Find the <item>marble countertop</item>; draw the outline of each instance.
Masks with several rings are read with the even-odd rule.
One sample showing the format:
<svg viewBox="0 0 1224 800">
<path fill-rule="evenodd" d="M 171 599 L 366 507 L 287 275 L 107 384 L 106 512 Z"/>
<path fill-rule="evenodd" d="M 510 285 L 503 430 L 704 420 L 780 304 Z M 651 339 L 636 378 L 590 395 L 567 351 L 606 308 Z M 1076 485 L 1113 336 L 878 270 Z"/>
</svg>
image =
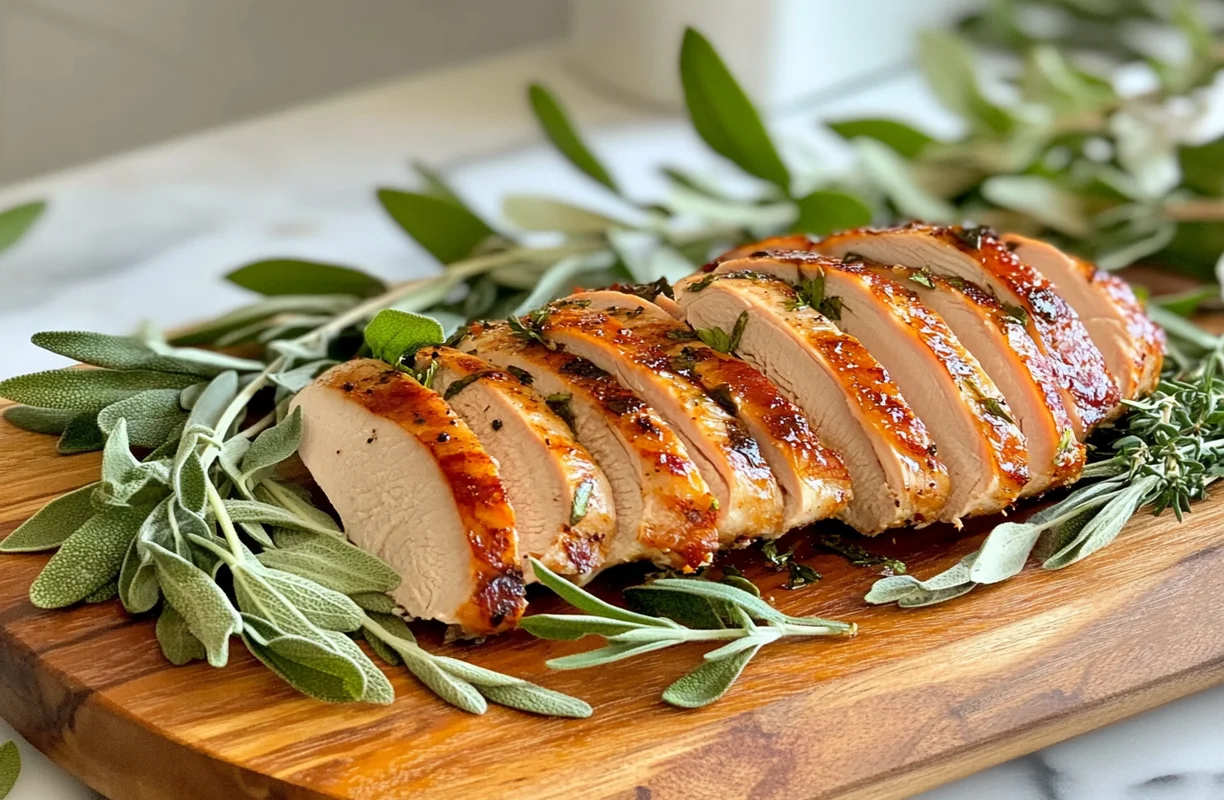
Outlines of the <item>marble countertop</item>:
<svg viewBox="0 0 1224 800">
<path fill-rule="evenodd" d="M 0 260 L 0 377 L 62 365 L 64 360 L 30 346 L 29 334 L 44 329 L 87 329 L 123 333 L 147 318 L 164 327 L 215 314 L 244 301 L 246 293 L 220 282 L 220 275 L 250 260 L 275 256 L 297 256 L 358 266 L 392 280 L 426 274 L 437 267 L 382 214 L 373 196 L 374 186 L 411 186 L 410 160 L 421 160 L 440 168 L 477 207 L 496 218 L 498 198 L 508 193 L 546 193 L 597 206 L 607 201 L 542 144 L 525 104 L 524 88 L 530 80 L 543 80 L 561 96 L 629 191 L 648 197 L 661 188 L 652 166 L 666 162 L 715 173 L 720 169 L 679 119 L 615 103 L 569 78 L 560 49 L 545 47 L 372 88 L 328 101 L 136 152 L 0 190 L 0 207 L 35 198 L 49 198 L 52 207 L 30 237 Z M 1224 686 L 990 769 L 921 796 L 927 800 L 1090 800 L 1116 798 L 1195 800 L 1224 796 Z M 955 130 L 913 74 L 901 73 L 779 113 L 774 120 L 787 154 L 813 171 L 837 170 L 849 157 L 814 121 L 879 112 L 907 117 L 938 133 Z M 21 741 L 26 769 L 9 800 L 67 800 L 95 795 Z M 16 734 L 0 721 L 0 742 Z"/>
</svg>

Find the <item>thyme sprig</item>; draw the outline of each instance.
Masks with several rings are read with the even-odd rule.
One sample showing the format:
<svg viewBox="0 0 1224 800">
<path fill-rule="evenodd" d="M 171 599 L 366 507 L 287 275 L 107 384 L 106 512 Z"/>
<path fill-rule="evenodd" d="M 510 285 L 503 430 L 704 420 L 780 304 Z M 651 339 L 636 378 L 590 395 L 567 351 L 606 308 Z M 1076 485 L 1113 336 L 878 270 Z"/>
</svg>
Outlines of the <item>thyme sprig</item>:
<svg viewBox="0 0 1224 800">
<path fill-rule="evenodd" d="M 660 578 L 625 591 L 629 601 L 651 612 L 639 613 L 611 605 L 556 575 L 535 559 L 530 560 L 538 580 L 584 614 L 538 614 L 525 617 L 519 626 L 538 638 L 569 641 L 589 636 L 600 636 L 607 642 L 603 647 L 549 660 L 548 667 L 559 670 L 580 669 L 601 666 L 685 643 L 707 643 L 720 645 L 704 654 L 702 663 L 668 687 L 661 697 L 668 704 L 691 709 L 713 703 L 727 692 L 747 664 L 764 646 L 788 637 L 855 636 L 856 625 L 813 617 L 795 617 L 782 613 L 757 595 L 731 582 L 719 582 L 698 578 Z"/>
</svg>

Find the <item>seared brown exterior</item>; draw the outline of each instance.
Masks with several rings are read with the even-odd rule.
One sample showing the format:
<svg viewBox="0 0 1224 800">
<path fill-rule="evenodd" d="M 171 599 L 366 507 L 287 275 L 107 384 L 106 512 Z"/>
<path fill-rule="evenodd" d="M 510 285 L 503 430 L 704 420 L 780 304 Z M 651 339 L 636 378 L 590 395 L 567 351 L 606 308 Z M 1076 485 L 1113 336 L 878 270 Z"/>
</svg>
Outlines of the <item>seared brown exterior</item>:
<svg viewBox="0 0 1224 800">
<path fill-rule="evenodd" d="M 508 373 L 495 368 L 485 360 L 449 347 L 424 347 L 417 355 L 417 370 L 427 369 L 430 363 L 435 361 L 458 376 L 478 376 L 477 380 L 495 386 L 498 394 L 504 397 L 528 419 L 550 456 L 550 461 L 558 465 L 570 485 L 571 495 L 565 499 L 571 503 L 573 494 L 585 483 L 605 485 L 605 480 L 589 453 L 576 441 L 564 422 L 548 407 L 546 399 Z M 549 556 L 540 558 L 549 568 L 567 575 L 588 575 L 601 567 L 606 546 L 606 534 L 613 524 L 605 514 L 588 513 L 576 524 L 567 524 L 556 541 L 564 558 Z"/>
<path fill-rule="evenodd" d="M 667 321 L 622 310 L 608 309 L 604 312 L 615 318 L 647 343 L 665 353 L 674 369 L 729 406 L 742 420 L 756 422 L 760 427 L 761 435 L 768 436 L 772 444 L 783 450 L 802 478 L 823 484 L 829 500 L 823 516 L 833 515 L 849 499 L 850 481 L 840 457 L 822 444 L 799 409 L 779 392 L 778 388 L 755 368 L 740 359 L 717 351 L 700 342 L 689 327 L 678 321 Z"/>
<path fill-rule="evenodd" d="M 337 366 L 324 375 L 327 387 L 347 393 L 350 399 L 377 416 L 393 422 L 415 437 L 432 455 L 451 488 L 456 507 L 468 531 L 476 589 L 468 605 L 459 612 L 460 624 L 470 633 L 493 633 L 514 627 L 526 605 L 523 575 L 519 565 L 514 513 L 505 496 L 496 465 L 481 446 L 474 433 L 454 414 L 442 397 L 410 377 L 380 361 L 360 359 Z"/>
<path fill-rule="evenodd" d="M 999 301 L 976 285 L 961 281 L 952 281 L 944 277 L 908 267 L 880 267 L 883 273 L 902 280 L 907 280 L 918 274 L 935 285 L 938 291 L 957 292 L 979 309 L 981 315 L 991 320 L 996 328 L 1006 337 L 1010 350 L 1044 396 L 1044 406 L 1049 412 L 1057 429 L 1062 430 L 1072 429 L 1072 424 L 1057 388 L 1056 380 L 1048 359 L 1042 353 L 1023 325 L 1005 310 Z M 1049 482 L 1041 490 L 1068 485 L 1078 480 L 1085 461 L 1086 447 L 1078 441 L 1071 441 L 1059 450 Z"/>
<path fill-rule="evenodd" d="M 678 436 L 657 413 L 637 396 L 588 361 L 560 350 L 552 350 L 533 340 L 512 333 L 505 322 L 478 322 L 469 326 L 467 335 L 479 351 L 511 348 L 554 373 L 564 376 L 568 390 L 576 397 L 585 398 L 603 410 L 636 456 L 651 465 L 642 489 L 664 503 L 671 511 L 669 524 L 651 526 L 639 536 L 644 547 L 666 554 L 668 565 L 678 569 L 695 569 L 706 564 L 718 546 L 714 498 Z M 470 345 L 461 340 L 456 346 L 462 349 Z"/>
<path fill-rule="evenodd" d="M 920 223 L 911 224 L 886 230 L 860 229 L 828 237 L 812 247 L 820 252 L 839 254 L 853 251 L 855 242 L 867 237 L 886 233 L 933 237 L 977 260 L 984 270 L 1009 290 L 1026 313 L 1030 332 L 1049 358 L 1060 388 L 1072 399 L 1081 436 L 1108 417 L 1119 403 L 1119 391 L 1108 371 L 1103 358 L 1077 315 L 1044 277 L 1018 259 L 993 231 L 986 229 L 967 230 L 957 226 L 933 226 Z"/>
<path fill-rule="evenodd" d="M 705 445 L 709 460 L 722 458 L 730 473 L 720 473 L 732 501 L 725 503 L 718 509 L 720 539 L 725 542 L 771 534 L 783 528 L 780 490 L 755 441 L 740 422 L 674 370 L 666 353 L 644 341 L 607 313 L 564 304 L 543 313 L 535 323 L 543 337 L 563 346 L 571 336 L 577 342 L 587 342 L 594 348 L 615 351 L 617 361 L 638 374 L 658 382 L 668 394 L 701 432 L 701 441 L 691 440 L 691 450 Z"/>
<path fill-rule="evenodd" d="M 946 469 L 936 456 L 936 447 L 925 426 L 906 402 L 882 365 L 854 338 L 845 334 L 822 315 L 802 304 L 794 287 L 776 277 L 751 271 L 725 272 L 712 280 L 741 281 L 760 287 L 768 295 L 771 306 L 783 309 L 792 308 L 793 322 L 803 339 L 836 373 L 849 402 L 861 417 L 907 465 L 913 487 L 912 511 L 908 520 L 919 525 L 937 520 L 948 495 L 948 478 Z"/>
</svg>

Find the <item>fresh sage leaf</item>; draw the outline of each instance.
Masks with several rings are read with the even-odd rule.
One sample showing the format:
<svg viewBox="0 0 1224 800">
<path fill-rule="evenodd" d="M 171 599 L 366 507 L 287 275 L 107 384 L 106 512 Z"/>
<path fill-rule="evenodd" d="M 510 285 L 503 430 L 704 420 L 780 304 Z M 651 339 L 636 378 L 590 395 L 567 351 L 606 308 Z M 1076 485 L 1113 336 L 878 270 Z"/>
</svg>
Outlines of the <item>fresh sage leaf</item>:
<svg viewBox="0 0 1224 800">
<path fill-rule="evenodd" d="M 359 270 L 348 267 L 324 263 L 293 259 L 269 259 L 248 264 L 226 275 L 226 280 L 241 287 L 266 296 L 301 295 L 349 295 L 359 297 L 371 297 L 384 293 L 387 287 L 383 281 Z"/>
<path fill-rule="evenodd" d="M 539 84 L 532 84 L 528 91 L 529 101 L 544 133 L 556 148 L 576 167 L 590 177 L 614 192 L 619 193 L 618 187 L 610 174 L 584 142 L 559 103 L 547 89 Z"/>
<path fill-rule="evenodd" d="M 191 631 L 185 618 L 171 605 L 167 604 L 159 615 L 155 630 L 157 639 L 161 647 L 164 657 L 171 663 L 177 666 L 181 666 L 196 660 L 205 660 L 209 656 L 203 644 Z"/>
<path fill-rule="evenodd" d="M 12 246 L 26 234 L 37 221 L 45 210 L 47 204 L 41 200 L 9 208 L 0 213 L 0 253 Z"/>
<path fill-rule="evenodd" d="M 99 483 L 93 483 L 68 493 L 48 503 L 0 542 L 0 552 L 12 553 L 45 551 L 59 547 L 84 524 L 95 516 L 92 496 Z"/>
<path fill-rule="evenodd" d="M 912 160 L 918 157 L 927 146 L 935 141 L 932 137 L 907 124 L 893 120 L 878 118 L 866 118 L 862 119 L 826 123 L 829 128 L 848 141 L 860 138 L 870 138 L 889 146 L 903 157 Z"/>
<path fill-rule="evenodd" d="M 333 528 L 324 527 L 311 520 L 305 519 L 281 507 L 264 502 L 233 499 L 224 499 L 224 507 L 233 521 L 239 523 L 256 523 L 272 525 L 293 530 L 324 534 L 332 537 L 335 532 Z"/>
<path fill-rule="evenodd" d="M 546 664 L 551 669 L 559 670 L 582 669 L 605 665 L 638 656 L 680 643 L 679 639 L 640 643 L 612 643 L 600 648 L 548 660 Z"/>
<path fill-rule="evenodd" d="M 176 389 L 155 389 L 138 393 L 104 408 L 97 416 L 97 424 L 104 434 L 110 435 L 120 419 L 126 421 L 129 440 L 132 445 L 145 448 L 156 448 L 168 440 L 177 437 L 188 417 L 188 413 L 181 408 L 180 401 L 181 391 Z"/>
<path fill-rule="evenodd" d="M 260 433 L 251 444 L 242 462 L 242 478 L 248 479 L 262 470 L 275 466 L 294 454 L 297 450 L 302 435 L 301 408 L 296 408 L 279 424 Z"/>
<path fill-rule="evenodd" d="M 343 632 L 356 631 L 361 627 L 364 616 L 362 609 L 347 596 L 314 582 L 291 573 L 266 567 L 261 576 L 301 612 L 311 623 L 325 630 Z"/>
<path fill-rule="evenodd" d="M 433 661 L 444 670 L 476 687 L 478 691 L 488 699 L 501 705 L 544 716 L 575 718 L 588 718 L 592 712 L 590 705 L 576 698 L 544 688 L 524 680 L 492 671 L 460 660 L 436 655 Z"/>
<path fill-rule="evenodd" d="M 552 572 L 544 564 L 534 557 L 529 557 L 533 572 L 539 582 L 551 590 L 572 606 L 595 616 L 640 625 L 656 627 L 677 627 L 672 622 L 629 611 L 610 604 L 597 598 Z M 524 621 L 531 618 L 527 616 Z"/>
<path fill-rule="evenodd" d="M 346 295 L 302 296 L 295 295 L 270 298 L 241 308 L 183 332 L 171 340 L 172 344 L 183 346 L 216 343 L 239 332 L 264 323 L 273 318 L 281 318 L 288 315 L 334 315 L 347 311 L 358 302 L 358 298 Z"/>
<path fill-rule="evenodd" d="M 596 635 L 608 637 L 643 627 L 641 624 L 612 619 L 607 619 L 601 616 L 574 615 L 534 614 L 522 618 L 518 626 L 538 638 L 554 640 L 574 640 L 589 635 Z"/>
<path fill-rule="evenodd" d="M 36 333 L 31 340 L 37 346 L 83 363 L 113 370 L 128 371 L 139 370 L 211 377 L 227 370 L 245 372 L 258 371 L 263 368 L 263 363 L 203 350 L 172 348 L 160 343 L 155 346 L 134 336 L 117 336 L 91 332 L 62 331 Z"/>
<path fill-rule="evenodd" d="M 792 227 L 792 231 L 823 236 L 836 231 L 865 226 L 871 223 L 873 216 L 871 209 L 856 197 L 844 192 L 832 190 L 819 190 L 810 193 L 796 201 L 799 209 L 799 217 Z"/>
<path fill-rule="evenodd" d="M 619 227 L 627 227 L 627 224 L 600 213 L 546 197 L 519 195 L 510 195 L 503 200 L 502 214 L 519 229 L 527 231 L 559 231 L 573 235 L 595 235 Z"/>
<path fill-rule="evenodd" d="M 871 139 L 859 139 L 854 144 L 860 163 L 872 182 L 893 204 L 901 215 L 934 222 L 955 222 L 960 214 L 954 207 L 925 190 L 916 180 L 908 163 L 898 154 L 887 146 Z"/>
<path fill-rule="evenodd" d="M 379 705 L 389 705 L 395 700 L 394 689 L 388 678 L 354 641 L 345 634 L 332 631 L 324 631 L 326 636 L 335 651 L 346 657 L 359 668 L 365 679 L 365 688 L 360 698 L 361 702 Z"/>
<path fill-rule="evenodd" d="M 404 358 L 413 354 L 420 348 L 427 345 L 440 344 L 444 341 L 444 333 L 437 321 L 429 317 L 409 312 L 385 308 L 365 328 L 365 340 L 374 357 L 393 365 L 399 364 Z"/>
<path fill-rule="evenodd" d="M 789 171 L 777 153 L 756 109 L 708 40 L 691 27 L 685 30 L 680 57 L 680 73 L 686 104 L 694 129 L 712 149 L 750 174 L 775 184 L 784 193 L 789 193 L 791 181 Z"/>
<path fill-rule="evenodd" d="M 269 621 L 254 615 L 244 613 L 241 618 L 243 641 L 252 654 L 293 688 L 317 700 L 334 703 L 356 702 L 362 699 L 366 691 L 366 677 L 360 666 L 351 659 L 338 653 L 327 644 L 283 631 Z"/>
<path fill-rule="evenodd" d="M 56 449 L 59 454 L 67 455 L 100 450 L 105 446 L 106 437 L 96 422 L 96 413 L 92 412 L 77 413 L 68 424 L 57 442 Z"/>
<path fill-rule="evenodd" d="M 0 800 L 4 800 L 10 793 L 16 784 L 21 772 L 21 759 L 20 752 L 15 742 L 9 741 L 0 745 Z"/>
<path fill-rule="evenodd" d="M 143 391 L 154 389 L 184 389 L 198 379 L 190 376 L 144 371 L 77 370 L 71 369 L 33 373 L 0 381 L 0 396 L 18 403 L 52 409 L 65 409 L 96 414 L 107 406 Z"/>
<path fill-rule="evenodd" d="M 420 245 L 445 265 L 470 257 L 479 246 L 496 233 L 486 223 L 466 208 L 451 201 L 426 195 L 383 188 L 376 195 L 390 217 Z"/>
<path fill-rule="evenodd" d="M 732 653 L 724 657 L 706 661 L 667 688 L 662 695 L 664 701 L 672 705 L 683 708 L 699 708 L 713 703 L 725 694 L 742 672 L 747 663 L 759 652 L 761 645 L 757 644 L 741 651 Z"/>
<path fill-rule="evenodd" d="M 354 592 L 348 596 L 362 609 L 368 612 L 390 615 L 397 609 L 397 605 L 393 599 L 383 592 Z"/>
<path fill-rule="evenodd" d="M 986 199 L 999 206 L 1028 215 L 1042 224 L 1059 232 L 1077 238 L 1083 238 L 1091 234 L 1092 226 L 1081 198 L 1048 179 L 1033 175 L 994 176 L 982 184 L 981 191 Z"/>
<path fill-rule="evenodd" d="M 32 406 L 12 406 L 4 410 L 3 418 L 12 425 L 23 430 L 36 433 L 61 435 L 75 416 L 76 412 L 69 410 L 40 408 Z"/>
<path fill-rule="evenodd" d="M 186 622 L 189 631 L 203 644 L 210 664 L 217 667 L 224 666 L 228 660 L 229 637 L 242 632 L 243 621 L 227 596 L 208 573 L 201 570 L 189 561 L 153 542 L 148 542 L 146 547 L 156 567 L 162 592 L 167 602 L 179 611 Z"/>
<path fill-rule="evenodd" d="M 29 592 L 31 603 L 38 608 L 62 608 L 78 602 L 118 577 L 123 560 L 144 519 L 152 510 L 148 507 L 110 507 L 87 520 L 68 537 L 46 565 L 32 584 Z"/>
<path fill-rule="evenodd" d="M 947 31 L 929 30 L 921 33 L 919 40 L 918 61 L 932 90 L 943 105 L 966 120 L 977 129 L 996 134 L 1006 134 L 1015 126 L 1015 120 L 1006 110 L 988 100 L 979 87 L 977 77 L 980 72 L 969 46 L 959 37 Z"/>
<path fill-rule="evenodd" d="M 345 594 L 361 592 L 388 592 L 398 587 L 401 581 L 400 576 L 381 559 L 331 535 L 316 535 L 278 530 L 274 536 L 278 548 L 258 554 L 258 560 L 266 566 L 286 571 L 314 581 L 326 587 Z"/>
</svg>

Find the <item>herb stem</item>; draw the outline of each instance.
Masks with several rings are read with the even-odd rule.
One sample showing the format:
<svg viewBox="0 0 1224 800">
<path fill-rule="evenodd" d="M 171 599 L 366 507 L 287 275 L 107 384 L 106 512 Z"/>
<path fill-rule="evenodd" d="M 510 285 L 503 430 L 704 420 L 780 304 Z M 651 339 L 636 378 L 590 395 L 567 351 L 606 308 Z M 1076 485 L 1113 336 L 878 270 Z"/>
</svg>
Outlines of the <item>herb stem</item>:
<svg viewBox="0 0 1224 800">
<path fill-rule="evenodd" d="M 232 520 L 224 506 L 224 502 L 211 481 L 206 481 L 206 488 L 207 498 L 219 525 L 222 530 L 228 545 L 234 557 L 240 561 L 244 558 L 242 546 Z"/>
</svg>

